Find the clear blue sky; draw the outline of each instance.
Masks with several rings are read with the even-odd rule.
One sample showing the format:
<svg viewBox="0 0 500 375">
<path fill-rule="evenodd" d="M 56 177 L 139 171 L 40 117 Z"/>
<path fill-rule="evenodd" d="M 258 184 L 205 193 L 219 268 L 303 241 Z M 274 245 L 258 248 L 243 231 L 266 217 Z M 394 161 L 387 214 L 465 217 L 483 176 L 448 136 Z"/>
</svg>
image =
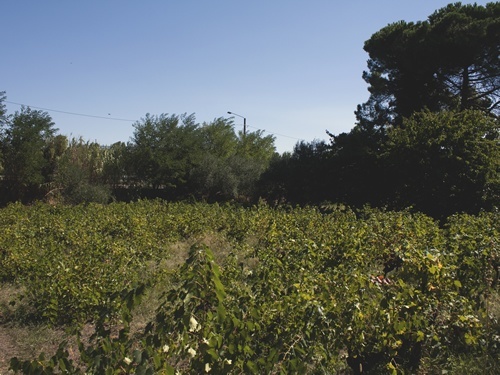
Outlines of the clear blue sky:
<svg viewBox="0 0 500 375">
<path fill-rule="evenodd" d="M 146 114 L 195 114 L 198 122 L 209 122 L 218 117 L 229 117 L 228 110 L 246 117 L 249 131 L 261 129 L 276 136 L 276 145 L 279 152 L 291 151 L 298 140 L 328 139 L 325 129 L 335 134 L 349 131 L 355 124 L 354 109 L 368 98 L 367 86 L 361 77 L 368 57 L 363 48 L 364 42 L 379 29 L 397 20 L 414 21 L 424 20 L 436 10 L 452 2 L 440 0 L 293 0 L 213 1 L 176 0 L 91 0 L 87 1 L 37 0 L 2 0 L 0 30 L 2 37 L 0 67 L 0 91 L 6 91 L 8 101 L 48 109 L 98 117 L 78 116 L 48 110 L 61 134 L 106 144 L 130 140 L 134 129 L 132 125 Z M 7 103 L 7 109 L 11 114 L 20 109 L 19 105 Z M 243 119 L 234 117 L 236 129 L 242 129 Z M 488 1 L 476 1 L 484 5 Z"/>
</svg>

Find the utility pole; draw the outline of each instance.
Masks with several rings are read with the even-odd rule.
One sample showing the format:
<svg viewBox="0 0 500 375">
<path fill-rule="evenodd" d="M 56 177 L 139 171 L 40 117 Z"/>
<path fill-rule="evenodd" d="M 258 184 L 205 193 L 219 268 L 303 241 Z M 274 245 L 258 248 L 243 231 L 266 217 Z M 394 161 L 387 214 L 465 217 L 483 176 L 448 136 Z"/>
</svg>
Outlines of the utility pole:
<svg viewBox="0 0 500 375">
<path fill-rule="evenodd" d="M 243 118 L 243 135 L 245 138 L 246 134 L 246 119 L 245 117 L 235 113 L 229 111 L 226 113 Z"/>
</svg>

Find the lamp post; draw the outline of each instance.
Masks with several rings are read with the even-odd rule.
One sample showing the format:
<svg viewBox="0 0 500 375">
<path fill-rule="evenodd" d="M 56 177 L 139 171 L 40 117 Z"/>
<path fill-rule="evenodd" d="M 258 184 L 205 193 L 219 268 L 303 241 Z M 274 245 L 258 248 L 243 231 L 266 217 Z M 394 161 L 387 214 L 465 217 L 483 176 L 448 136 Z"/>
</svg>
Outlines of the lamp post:
<svg viewBox="0 0 500 375">
<path fill-rule="evenodd" d="M 233 112 L 228 111 L 227 113 L 229 114 L 243 118 L 244 123 L 243 130 L 243 135 L 245 138 L 246 134 L 246 119 L 245 117 L 240 115 Z"/>
</svg>

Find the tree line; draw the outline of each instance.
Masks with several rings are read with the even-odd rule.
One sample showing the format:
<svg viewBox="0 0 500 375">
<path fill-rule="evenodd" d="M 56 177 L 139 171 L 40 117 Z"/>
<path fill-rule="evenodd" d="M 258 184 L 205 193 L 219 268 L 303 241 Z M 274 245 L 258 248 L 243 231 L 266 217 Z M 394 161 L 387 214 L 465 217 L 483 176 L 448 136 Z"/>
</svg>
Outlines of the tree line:
<svg viewBox="0 0 500 375">
<path fill-rule="evenodd" d="M 198 124 L 194 115 L 147 115 L 133 125 L 135 129 L 129 143 L 119 142 L 106 146 L 57 134 L 58 130 L 47 112 L 24 107 L 12 115 L 6 115 L 5 106 L 2 104 L 1 165 L 2 204 L 17 200 L 26 203 L 41 199 L 71 204 L 86 202 L 106 203 L 113 199 L 124 200 L 134 200 L 140 198 L 162 198 L 174 200 L 193 198 L 210 201 L 245 200 L 252 196 L 255 183 L 266 169 L 275 153 L 274 139 L 271 135 L 264 136 L 262 131 L 248 132 L 244 134 L 235 132 L 232 119 L 218 118 L 209 123 Z M 5 92 L 0 99 L 0 103 L 5 101 Z"/>
<path fill-rule="evenodd" d="M 498 207 L 500 195 L 500 142 L 500 2 L 492 2 L 483 6 L 454 3 L 436 11 L 424 21 L 414 22 L 399 21 L 388 25 L 372 35 L 363 47 L 369 55 L 367 71 L 363 72 L 363 78 L 368 85 L 369 99 L 355 110 L 357 121 L 351 132 L 334 135 L 329 132 L 330 142 L 315 141 L 298 143 L 291 154 L 286 154 L 274 162 L 266 173 L 267 188 L 276 196 L 285 196 L 290 200 L 302 203 L 329 201 L 346 203 L 352 206 L 368 204 L 398 209 L 411 206 L 435 217 L 443 217 L 456 212 L 473 212 Z"/>
<path fill-rule="evenodd" d="M 362 73 L 370 94 L 368 100 L 357 107 L 355 125 L 350 132 L 336 135 L 328 132 L 329 141 L 298 142 L 292 152 L 277 154 L 272 136 L 264 136 L 262 131 L 246 133 L 235 132 L 232 119 L 219 118 L 199 124 L 193 115 L 148 114 L 134 124 L 134 132 L 129 143 L 120 142 L 107 146 L 59 135 L 49 114 L 25 107 L 11 116 L 6 113 L 4 92 L 0 98 L 0 164 L 2 204 L 14 201 L 29 202 L 40 199 L 60 201 L 71 204 L 90 201 L 133 200 L 141 198 L 190 199 L 196 200 L 254 202 L 261 197 L 271 203 L 316 204 L 327 202 L 356 206 L 371 205 L 398 209 L 410 207 L 436 217 L 444 217 L 456 212 L 476 212 L 498 208 L 500 197 L 500 2 L 493 2 L 483 6 L 454 3 L 436 11 L 424 21 L 392 23 L 373 34 L 363 47 L 369 55 L 368 70 Z"/>
</svg>

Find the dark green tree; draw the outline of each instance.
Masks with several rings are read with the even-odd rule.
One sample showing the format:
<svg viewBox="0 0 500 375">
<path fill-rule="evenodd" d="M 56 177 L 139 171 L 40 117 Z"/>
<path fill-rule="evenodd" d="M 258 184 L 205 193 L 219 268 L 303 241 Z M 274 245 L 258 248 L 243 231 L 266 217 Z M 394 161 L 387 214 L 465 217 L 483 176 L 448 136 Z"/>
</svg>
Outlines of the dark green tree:
<svg viewBox="0 0 500 375">
<path fill-rule="evenodd" d="M 333 200 L 336 198 L 332 183 L 334 177 L 331 173 L 332 169 L 331 147 L 325 142 L 316 140 L 311 142 L 300 141 L 296 144 L 292 153 L 285 153 L 274 157 L 271 162 L 269 167 L 263 174 L 259 182 L 259 191 L 262 197 L 266 199 L 269 203 L 282 203 L 286 202 L 294 204 L 317 204 L 327 200 Z"/>
<path fill-rule="evenodd" d="M 2 145 L 2 151 L 4 159 L 4 178 L 2 182 L 4 193 L 8 200 L 17 200 L 28 201 L 41 198 L 49 188 L 50 179 L 53 174 L 51 162 L 47 151 L 54 139 L 57 130 L 49 114 L 38 110 L 33 110 L 28 107 L 23 107 L 4 123 Z"/>
<path fill-rule="evenodd" d="M 433 111 L 475 108 L 498 117 L 500 113 L 500 61 L 498 57 L 500 53 L 500 2 L 485 5 L 473 5 L 451 4 L 435 12 L 425 21 L 415 23 L 402 21 L 390 24 L 374 34 L 365 44 L 364 49 L 369 53 L 368 70 L 363 73 L 363 78 L 369 85 L 370 96 L 367 102 L 358 106 L 356 113 L 359 124 L 365 127 L 386 127 L 390 125 L 400 125 L 405 117 L 410 117 L 414 112 L 426 109 Z"/>
<path fill-rule="evenodd" d="M 208 200 L 247 200 L 254 194 L 256 185 L 261 175 L 267 168 L 271 159 L 275 152 L 273 136 L 264 136 L 262 131 L 250 132 L 245 134 L 241 132 L 237 135 L 234 131 L 233 120 L 220 118 L 210 123 L 206 123 L 199 129 L 202 141 L 202 150 L 203 158 L 198 166 L 193 169 L 190 177 L 193 194 Z"/>
<path fill-rule="evenodd" d="M 232 199 L 237 196 L 237 190 L 238 180 L 231 169 L 229 161 L 235 155 L 238 145 L 238 139 L 234 129 L 233 123 L 230 119 L 218 118 L 209 123 L 204 123 L 199 129 L 199 133 L 201 142 L 200 145 L 203 157 L 199 164 L 191 170 L 190 177 L 190 189 L 192 194 L 197 197 L 210 201 Z"/>
<path fill-rule="evenodd" d="M 385 141 L 385 129 L 373 127 L 364 127 L 357 125 L 348 133 L 343 133 L 336 135 L 329 133 L 331 137 L 331 158 L 329 175 L 332 180 L 332 200 L 358 207 L 368 204 L 376 206 L 385 204 L 385 194 L 387 182 L 386 173 L 381 160 L 382 147 Z"/>
<path fill-rule="evenodd" d="M 0 129 L 3 129 L 7 120 L 7 112 L 6 108 L 5 103 L 4 103 L 6 99 L 6 95 L 5 91 L 0 91 Z M 0 134 L 1 136 L 1 132 Z"/>
<path fill-rule="evenodd" d="M 437 64 L 434 74 L 438 80 L 443 82 L 450 96 L 457 103 L 460 110 L 471 109 L 477 109 L 499 117 L 500 111 L 500 2 L 491 2 L 484 6 L 472 5 L 451 4 L 437 11 L 429 17 L 430 28 L 428 37 L 433 45 L 432 52 Z"/>
<path fill-rule="evenodd" d="M 416 114 L 404 121 L 401 127 L 393 128 L 388 132 L 388 141 L 385 147 L 385 159 L 388 179 L 391 187 L 387 189 L 388 197 L 392 197 L 393 208 L 401 208 L 411 206 L 432 216 L 442 218 L 457 212 L 477 213 L 482 209 L 489 209 L 500 204 L 500 122 L 480 111 L 469 110 L 456 112 L 448 111 L 433 113 L 427 110 Z"/>
</svg>

